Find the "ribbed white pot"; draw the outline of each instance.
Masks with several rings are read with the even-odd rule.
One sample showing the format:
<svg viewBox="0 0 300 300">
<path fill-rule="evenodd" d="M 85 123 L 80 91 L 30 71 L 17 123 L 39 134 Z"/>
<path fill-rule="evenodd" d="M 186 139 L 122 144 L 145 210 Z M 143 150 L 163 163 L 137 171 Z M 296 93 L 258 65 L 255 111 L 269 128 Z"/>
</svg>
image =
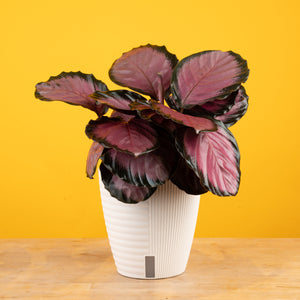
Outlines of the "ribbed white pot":
<svg viewBox="0 0 300 300">
<path fill-rule="evenodd" d="M 193 240 L 199 206 L 200 196 L 189 195 L 179 189 L 169 181 L 165 184 L 158 187 L 156 191 L 148 200 L 135 204 L 125 204 L 112 197 L 105 188 L 100 177 L 100 190 L 105 222 L 111 249 L 118 272 L 122 275 L 134 278 L 145 279 L 154 279 L 170 277 L 178 275 L 184 272 L 187 264 Z"/>
</svg>

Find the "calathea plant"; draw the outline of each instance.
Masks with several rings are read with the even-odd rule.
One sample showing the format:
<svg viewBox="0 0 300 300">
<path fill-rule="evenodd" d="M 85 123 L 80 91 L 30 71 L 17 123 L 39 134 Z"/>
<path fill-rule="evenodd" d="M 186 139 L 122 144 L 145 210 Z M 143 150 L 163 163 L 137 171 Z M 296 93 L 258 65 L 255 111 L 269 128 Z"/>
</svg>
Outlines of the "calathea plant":
<svg viewBox="0 0 300 300">
<path fill-rule="evenodd" d="M 100 166 L 101 176 L 105 186 L 114 197 L 126 203 L 136 203 L 147 199 L 153 194 L 158 186 L 170 180 L 181 189 L 190 194 L 201 194 L 209 191 L 220 196 L 236 195 L 240 180 L 240 171 L 239 167 L 240 157 L 238 146 L 235 139 L 228 128 L 234 124 L 245 114 L 248 104 L 248 97 L 242 84 L 247 80 L 249 73 L 247 62 L 234 52 L 210 51 L 200 52 L 187 57 L 180 61 L 163 47 L 148 44 L 134 49 L 124 54 L 114 62 L 109 72 L 110 79 L 119 85 L 134 90 L 123 89 L 110 91 L 104 83 L 98 80 L 91 74 L 84 74 L 80 72 L 64 72 L 36 85 L 35 96 L 39 99 L 48 101 L 57 100 L 84 107 L 94 111 L 98 118 L 89 122 L 86 128 L 86 135 L 93 140 L 87 159 L 87 176 L 93 178 L 98 161 L 103 160 Z"/>
</svg>

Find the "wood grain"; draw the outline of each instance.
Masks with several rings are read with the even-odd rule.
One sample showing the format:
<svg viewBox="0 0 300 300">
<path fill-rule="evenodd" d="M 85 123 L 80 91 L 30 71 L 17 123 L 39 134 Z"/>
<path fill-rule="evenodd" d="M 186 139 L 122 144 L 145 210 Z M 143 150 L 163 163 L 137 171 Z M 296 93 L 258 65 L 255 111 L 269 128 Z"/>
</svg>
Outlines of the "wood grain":
<svg viewBox="0 0 300 300">
<path fill-rule="evenodd" d="M 159 299 L 163 300 L 178 299 L 217 299 L 243 300 L 254 299 L 273 300 L 300 299 L 300 239 L 263 239 L 219 238 L 203 238 L 195 239 L 186 273 L 173 278 L 158 280 L 139 280 L 123 277 L 116 272 L 107 239 L 0 239 L 0 299 L 84 299 Z"/>
</svg>

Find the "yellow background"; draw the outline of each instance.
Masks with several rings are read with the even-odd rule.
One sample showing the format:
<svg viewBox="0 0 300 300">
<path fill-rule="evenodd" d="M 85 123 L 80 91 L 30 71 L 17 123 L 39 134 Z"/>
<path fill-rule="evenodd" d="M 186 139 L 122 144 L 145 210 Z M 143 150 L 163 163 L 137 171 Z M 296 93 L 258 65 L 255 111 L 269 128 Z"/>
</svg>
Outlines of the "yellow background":
<svg viewBox="0 0 300 300">
<path fill-rule="evenodd" d="M 86 123 L 95 117 L 94 113 L 84 109 L 58 102 L 49 103 L 36 100 L 33 95 L 35 84 L 63 71 L 79 71 L 91 73 L 108 84 L 112 89 L 117 87 L 108 79 L 108 70 L 115 59 L 131 48 L 148 43 L 167 46 L 168 50 L 181 59 L 195 52 L 212 49 L 236 51 L 247 59 L 251 71 L 249 79 L 245 85 L 250 103 L 248 113 L 232 129 L 240 147 L 242 176 L 239 194 L 235 197 L 222 198 L 209 194 L 202 195 L 196 237 L 300 237 L 299 156 L 299 66 L 299 1 L 234 1 L 201 1 L 197 0 L 173 1 L 154 0 L 78 1 L 29 1 L 6 1 L 1 4 L 0 14 L 1 36 L 0 58 L 1 62 L 1 114 L 0 118 L 1 138 L 0 156 L 1 160 L 0 185 L 0 237 L 101 237 L 106 235 L 99 194 L 97 178 L 90 181 L 85 175 L 85 160 L 91 142 L 84 133 Z"/>
</svg>

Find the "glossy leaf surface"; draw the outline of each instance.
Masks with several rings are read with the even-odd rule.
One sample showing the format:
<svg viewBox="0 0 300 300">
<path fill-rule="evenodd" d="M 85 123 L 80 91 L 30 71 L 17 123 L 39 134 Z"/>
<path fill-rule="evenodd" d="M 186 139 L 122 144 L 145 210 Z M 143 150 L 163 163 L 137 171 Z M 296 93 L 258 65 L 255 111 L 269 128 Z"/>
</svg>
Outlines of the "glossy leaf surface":
<svg viewBox="0 0 300 300">
<path fill-rule="evenodd" d="M 135 157 L 130 154 L 118 151 L 114 149 L 110 149 L 106 151 L 102 159 L 104 165 L 114 174 L 121 178 L 125 181 L 138 186 L 143 186 L 154 187 L 162 184 L 167 180 L 168 180 L 176 165 L 178 158 L 178 154 L 171 143 L 166 140 L 161 140 L 161 147 L 151 152 Z"/>
<path fill-rule="evenodd" d="M 162 102 L 165 94 L 170 86 L 172 71 L 178 61 L 175 55 L 168 52 L 164 46 L 161 47 L 157 46 L 148 45 L 135 48 L 128 52 L 123 54 L 119 59 L 115 61 L 110 70 L 109 75 L 112 81 L 122 86 L 128 87 L 132 89 L 151 96 L 153 98 Z"/>
<path fill-rule="evenodd" d="M 120 111 L 120 110 L 118 111 L 116 110 L 112 112 L 111 115 L 112 118 L 119 118 L 119 119 L 124 121 L 127 122 L 132 119 L 136 117 L 136 114 L 134 112 L 131 114 L 127 113 L 127 110 L 125 114 L 124 111 Z"/>
<path fill-rule="evenodd" d="M 114 118 L 102 117 L 95 121 L 91 120 L 86 128 L 86 133 L 88 137 L 108 147 L 111 147 L 121 151 L 127 152 L 137 156 L 151 151 L 158 147 L 157 133 L 150 123 L 144 120 L 137 118 L 132 118 L 127 122 L 119 118 Z"/>
<path fill-rule="evenodd" d="M 165 129 L 169 132 L 173 134 L 175 130 L 176 130 L 182 126 L 182 125 L 169 119 L 163 117 L 155 112 L 151 115 L 151 117 L 150 118 L 152 122 L 161 127 Z M 148 111 L 142 111 L 141 113 L 142 117 L 146 118 L 147 112 Z"/>
<path fill-rule="evenodd" d="M 141 101 L 146 101 L 146 99 L 139 94 L 136 93 L 131 91 L 125 90 L 116 90 L 114 91 L 101 92 L 97 91 L 91 95 L 92 98 L 98 101 L 102 104 L 104 104 L 110 107 L 110 108 L 122 110 L 131 110 L 130 104 L 138 100 Z"/>
<path fill-rule="evenodd" d="M 156 112 L 155 110 L 150 107 L 152 106 L 147 106 L 135 103 L 132 103 L 135 105 L 131 106 L 132 108 L 137 109 L 138 113 L 138 114 L 141 118 L 146 120 L 150 120 L 155 124 L 167 130 L 171 133 L 172 133 L 181 126 L 180 124 L 164 117 Z"/>
<path fill-rule="evenodd" d="M 239 162 L 240 158 L 238 146 L 233 136 L 227 128 L 221 123 L 219 123 L 217 132 L 201 132 L 197 135 L 194 130 L 188 128 L 178 130 L 176 138 L 176 147 L 202 181 L 200 182 L 209 190 L 216 195 L 223 196 L 235 195 L 238 190 L 240 177 Z"/>
<path fill-rule="evenodd" d="M 174 100 L 177 104 L 180 107 L 188 109 L 195 105 L 202 105 L 212 99 L 217 98 L 222 98 L 228 95 L 237 89 L 241 83 L 247 80 L 249 72 L 246 61 L 237 54 L 230 51 L 226 52 L 218 51 L 205 51 L 190 56 L 179 62 L 173 73 L 171 88 Z"/>
<path fill-rule="evenodd" d="M 231 107 L 229 111 L 222 115 L 216 117 L 216 119 L 221 121 L 228 127 L 232 126 L 233 125 L 246 113 L 248 106 L 248 98 L 249 98 L 246 93 L 244 87 L 241 86 L 235 99 L 234 105 Z"/>
<path fill-rule="evenodd" d="M 228 96 L 223 99 L 215 99 L 211 101 L 205 103 L 200 107 L 210 114 L 215 116 L 224 114 L 225 113 L 230 110 L 230 109 L 233 105 L 237 94 L 237 91 L 233 92 Z"/>
<path fill-rule="evenodd" d="M 93 142 L 89 150 L 89 151 L 86 164 L 86 170 L 87 176 L 91 179 L 92 179 L 97 167 L 98 160 L 99 160 L 103 152 L 104 148 L 102 145 L 96 142 Z"/>
<path fill-rule="evenodd" d="M 216 130 L 216 125 L 211 119 L 207 118 L 190 116 L 176 111 L 162 104 L 152 101 L 151 106 L 157 113 L 166 118 L 183 125 L 194 128 L 197 131 L 207 130 L 212 131 Z"/>
<path fill-rule="evenodd" d="M 157 188 L 142 187 L 133 185 L 124 181 L 120 178 L 112 173 L 101 163 L 100 168 L 102 180 L 106 189 L 110 192 L 111 196 L 115 197 L 120 201 L 126 203 L 137 203 L 145 200 L 149 198 L 154 192 Z"/>
<path fill-rule="evenodd" d="M 199 195 L 207 192 L 208 190 L 204 187 L 202 185 L 199 178 L 182 157 L 180 157 L 177 163 L 177 166 L 173 176 L 171 177 L 171 181 L 179 188 L 185 191 L 186 193 L 194 195 Z"/>
<path fill-rule="evenodd" d="M 228 96 L 223 99 L 214 99 L 207 102 L 202 105 L 198 105 L 194 106 L 190 109 L 185 109 L 182 113 L 197 116 L 203 116 L 207 115 L 213 117 L 225 114 L 227 112 L 228 112 L 233 105 L 238 92 L 236 91 L 234 92 L 233 92 Z"/>
<path fill-rule="evenodd" d="M 79 72 L 63 72 L 57 76 L 51 78 L 46 82 L 37 83 L 36 88 L 35 95 L 38 99 L 48 101 L 62 101 L 71 104 L 75 105 L 79 105 L 94 111 L 100 116 L 104 114 L 107 110 L 107 106 L 97 104 L 97 102 L 89 96 L 96 91 L 108 91 L 107 87 L 102 81 L 98 80 L 91 74 L 86 74 Z"/>
</svg>

